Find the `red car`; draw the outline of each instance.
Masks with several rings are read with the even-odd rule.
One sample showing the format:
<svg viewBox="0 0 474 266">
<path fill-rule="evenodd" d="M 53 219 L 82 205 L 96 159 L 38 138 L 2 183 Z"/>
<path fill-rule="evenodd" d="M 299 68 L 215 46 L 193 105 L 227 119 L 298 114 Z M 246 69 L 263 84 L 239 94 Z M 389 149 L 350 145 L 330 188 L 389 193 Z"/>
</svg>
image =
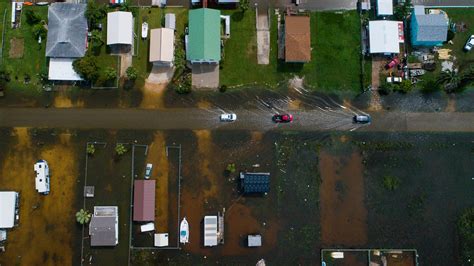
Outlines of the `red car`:
<svg viewBox="0 0 474 266">
<path fill-rule="evenodd" d="M 276 123 L 287 123 L 293 121 L 293 116 L 290 114 L 275 114 L 272 119 Z"/>
<path fill-rule="evenodd" d="M 399 64 L 400 62 L 400 60 L 396 57 L 394 58 L 390 61 L 390 62 L 385 65 L 385 69 L 387 70 L 392 68 Z"/>
</svg>

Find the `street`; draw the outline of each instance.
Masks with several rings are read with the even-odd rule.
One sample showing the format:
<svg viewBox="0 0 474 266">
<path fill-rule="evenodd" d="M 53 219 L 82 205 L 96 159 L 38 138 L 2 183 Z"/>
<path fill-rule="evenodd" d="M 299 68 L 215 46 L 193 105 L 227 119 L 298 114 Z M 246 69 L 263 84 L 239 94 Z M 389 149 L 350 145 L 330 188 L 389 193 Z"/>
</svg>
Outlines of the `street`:
<svg viewBox="0 0 474 266">
<path fill-rule="evenodd" d="M 291 112 L 295 118 L 293 122 L 288 124 L 274 124 L 271 119 L 272 113 L 259 110 L 234 110 L 238 117 L 237 121 L 232 123 L 219 122 L 218 116 L 222 111 L 212 109 L 208 110 L 195 108 L 158 110 L 130 109 L 60 109 L 10 108 L 0 109 L 0 123 L 2 127 L 68 128 L 75 129 L 101 129 L 174 130 L 189 130 L 204 129 L 215 130 L 219 129 L 226 130 L 253 130 L 258 131 L 281 130 L 316 131 L 350 131 L 355 130 L 379 132 L 474 132 L 474 114 L 470 113 L 443 112 L 423 113 L 377 112 L 372 114 L 372 125 L 357 125 L 352 123 L 352 111 L 343 109 L 328 111 L 321 109 Z"/>
</svg>

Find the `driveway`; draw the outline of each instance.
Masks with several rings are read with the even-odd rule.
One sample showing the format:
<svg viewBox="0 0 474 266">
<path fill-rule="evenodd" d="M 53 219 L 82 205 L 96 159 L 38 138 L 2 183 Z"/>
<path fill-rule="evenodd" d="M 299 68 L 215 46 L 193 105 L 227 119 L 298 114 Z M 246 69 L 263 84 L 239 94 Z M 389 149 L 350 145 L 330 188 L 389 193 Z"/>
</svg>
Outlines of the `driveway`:
<svg viewBox="0 0 474 266">
<path fill-rule="evenodd" d="M 270 34 L 267 9 L 260 8 L 259 11 L 257 9 L 257 20 L 256 24 L 257 38 L 257 58 L 258 64 L 269 65 L 270 43 Z"/>
<path fill-rule="evenodd" d="M 470 7 L 474 7 L 474 1 L 472 0 L 414 0 L 411 2 L 415 5 L 435 6 L 444 7 L 464 7 L 462 6 Z"/>
<path fill-rule="evenodd" d="M 205 63 L 201 64 L 192 64 L 192 86 L 199 89 L 217 89 L 219 86 L 219 64 L 208 64 Z"/>
</svg>

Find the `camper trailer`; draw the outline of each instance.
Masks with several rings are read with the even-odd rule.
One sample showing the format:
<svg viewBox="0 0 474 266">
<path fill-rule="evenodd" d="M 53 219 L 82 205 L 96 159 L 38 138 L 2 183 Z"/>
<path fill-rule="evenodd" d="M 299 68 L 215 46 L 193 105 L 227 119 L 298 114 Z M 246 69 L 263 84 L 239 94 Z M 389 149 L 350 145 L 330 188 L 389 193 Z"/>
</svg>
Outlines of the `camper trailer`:
<svg viewBox="0 0 474 266">
<path fill-rule="evenodd" d="M 49 194 L 50 188 L 50 183 L 49 168 L 47 162 L 44 160 L 40 160 L 36 162 L 34 166 L 34 170 L 36 174 L 35 183 L 36 190 L 40 193 L 45 195 Z"/>
</svg>

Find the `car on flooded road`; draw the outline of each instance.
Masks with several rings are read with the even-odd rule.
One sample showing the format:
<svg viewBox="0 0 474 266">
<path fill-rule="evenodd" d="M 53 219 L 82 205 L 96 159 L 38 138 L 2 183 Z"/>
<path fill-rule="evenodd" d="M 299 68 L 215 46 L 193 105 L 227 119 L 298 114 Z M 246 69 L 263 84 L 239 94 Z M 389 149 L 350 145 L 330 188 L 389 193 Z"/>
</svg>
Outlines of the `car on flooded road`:
<svg viewBox="0 0 474 266">
<path fill-rule="evenodd" d="M 236 114 L 232 113 L 224 113 L 226 114 L 221 114 L 219 117 L 221 122 L 232 122 L 236 121 L 237 117 Z"/>
<path fill-rule="evenodd" d="M 292 121 L 293 121 L 293 115 L 289 114 L 275 114 L 272 118 L 272 120 L 276 123 L 288 123 Z"/>
<path fill-rule="evenodd" d="M 359 124 L 369 124 L 371 121 L 371 116 L 369 115 L 354 115 L 353 118 L 353 122 Z"/>
</svg>

